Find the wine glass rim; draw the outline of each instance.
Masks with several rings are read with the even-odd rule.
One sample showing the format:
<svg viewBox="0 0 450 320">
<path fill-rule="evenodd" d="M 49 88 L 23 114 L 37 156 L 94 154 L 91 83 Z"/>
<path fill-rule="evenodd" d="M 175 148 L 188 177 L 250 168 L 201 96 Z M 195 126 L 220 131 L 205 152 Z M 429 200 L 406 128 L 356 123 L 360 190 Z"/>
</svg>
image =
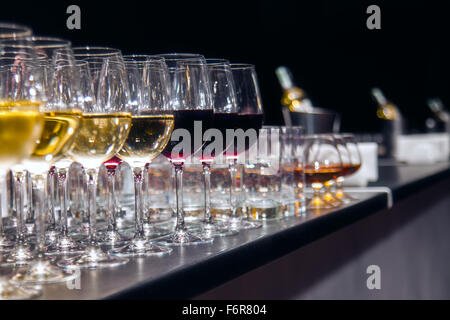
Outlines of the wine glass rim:
<svg viewBox="0 0 450 320">
<path fill-rule="evenodd" d="M 196 53 L 184 53 L 175 52 L 171 53 L 162 53 L 151 55 L 150 56 L 164 57 L 168 57 L 175 60 L 181 59 L 185 59 L 182 57 L 185 57 L 190 58 L 188 57 L 197 58 L 201 58 L 205 59 L 205 58 L 202 54 Z M 177 58 L 178 57 L 180 58 Z"/>
<path fill-rule="evenodd" d="M 22 37 L 18 39 L 11 39 L 13 38 L 2 40 L 0 41 L 2 45 L 11 47 L 16 48 L 27 48 L 27 47 L 40 49 L 45 48 L 71 48 L 71 41 L 64 39 L 55 37 L 39 36 L 25 36 L 27 37 Z"/>
<path fill-rule="evenodd" d="M 88 57 L 92 56 L 97 57 L 109 57 L 117 55 L 122 55 L 121 50 L 119 49 L 114 48 L 110 47 L 94 46 L 85 46 L 83 47 L 73 47 L 72 49 L 74 57 L 75 56 L 84 57 Z"/>
<path fill-rule="evenodd" d="M 230 65 L 230 61 L 226 59 L 222 58 L 206 58 L 206 63 L 209 65 L 218 65 L 225 64 Z"/>
<path fill-rule="evenodd" d="M 132 64 L 143 66 L 141 67 L 148 66 L 157 66 L 154 64 L 159 64 L 158 67 L 161 66 L 161 68 L 166 65 L 165 64 L 165 59 L 162 57 L 155 57 L 148 55 L 124 55 L 123 58 L 124 63 L 128 65 L 134 65 Z"/>
<path fill-rule="evenodd" d="M 0 22 L 0 39 L 13 39 L 17 37 L 31 36 L 32 34 L 32 29 L 29 27 L 21 24 L 4 22 Z M 5 31 L 1 32 L 2 28 Z"/>
<path fill-rule="evenodd" d="M 230 66 L 232 70 L 237 70 L 254 69 L 255 67 L 255 65 L 254 64 L 242 63 L 231 63 Z"/>
</svg>

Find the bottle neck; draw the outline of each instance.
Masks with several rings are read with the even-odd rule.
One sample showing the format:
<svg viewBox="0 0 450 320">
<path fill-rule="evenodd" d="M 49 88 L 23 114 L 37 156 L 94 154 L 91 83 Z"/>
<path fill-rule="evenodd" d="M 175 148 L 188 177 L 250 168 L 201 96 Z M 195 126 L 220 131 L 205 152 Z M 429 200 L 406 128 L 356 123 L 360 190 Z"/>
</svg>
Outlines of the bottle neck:
<svg viewBox="0 0 450 320">
<path fill-rule="evenodd" d="M 294 87 L 291 74 L 288 68 L 284 67 L 285 66 L 281 66 L 276 69 L 276 74 L 278 78 L 279 82 L 281 86 L 284 90 L 287 90 L 293 87 Z"/>
</svg>

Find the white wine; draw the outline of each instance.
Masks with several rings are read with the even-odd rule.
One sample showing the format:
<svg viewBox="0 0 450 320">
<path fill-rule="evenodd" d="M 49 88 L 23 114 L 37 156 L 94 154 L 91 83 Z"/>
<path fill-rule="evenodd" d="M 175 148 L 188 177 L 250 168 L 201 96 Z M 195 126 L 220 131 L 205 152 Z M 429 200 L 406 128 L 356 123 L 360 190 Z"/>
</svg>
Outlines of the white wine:
<svg viewBox="0 0 450 320">
<path fill-rule="evenodd" d="M 41 133 L 42 127 L 42 116 L 39 111 L 39 103 L 23 101 L 0 101 L 0 168 L 6 169 L 27 157 L 33 152 L 34 144 Z"/>
<path fill-rule="evenodd" d="M 36 146 L 30 160 L 39 161 L 43 160 L 48 161 L 54 161 L 64 156 L 73 144 L 74 138 L 81 119 L 81 110 L 69 110 L 67 111 L 54 111 L 44 112 L 44 123 L 42 133 L 40 137 L 36 142 Z"/>
<path fill-rule="evenodd" d="M 132 166 L 142 166 L 149 162 L 161 153 L 169 142 L 174 126 L 174 115 L 141 115 L 139 116 L 132 116 L 131 128 L 127 138 L 119 154 L 120 158 L 127 162 Z"/>
<path fill-rule="evenodd" d="M 74 159 L 82 164 L 86 168 L 97 168 L 104 162 L 116 154 L 120 150 L 128 135 L 131 123 L 131 114 L 127 113 L 113 113 L 109 114 L 91 113 L 84 113 L 81 118 L 80 125 L 72 149 L 68 152 Z"/>
</svg>

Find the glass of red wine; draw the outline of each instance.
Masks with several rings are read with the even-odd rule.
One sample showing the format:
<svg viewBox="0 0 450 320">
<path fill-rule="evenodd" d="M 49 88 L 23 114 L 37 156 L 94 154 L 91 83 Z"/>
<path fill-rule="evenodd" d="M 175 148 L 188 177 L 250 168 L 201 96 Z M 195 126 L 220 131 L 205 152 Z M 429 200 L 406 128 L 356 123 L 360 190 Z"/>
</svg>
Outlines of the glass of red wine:
<svg viewBox="0 0 450 320">
<path fill-rule="evenodd" d="M 205 58 L 201 55 L 195 54 L 164 54 L 159 56 L 164 58 L 168 67 L 171 86 L 170 99 L 171 108 L 175 119 L 174 129 L 171 139 L 162 153 L 174 166 L 175 176 L 176 220 L 176 224 L 174 232 L 157 240 L 159 245 L 180 246 L 204 244 L 211 243 L 214 238 L 195 235 L 186 229 L 185 220 L 185 213 L 183 209 L 183 167 L 187 158 L 202 150 L 203 141 L 202 132 L 212 127 L 214 114 L 212 103 L 208 72 Z M 200 131 L 200 137 L 197 136 Z"/>
<path fill-rule="evenodd" d="M 225 153 L 225 157 L 227 160 L 231 179 L 230 198 L 231 214 L 228 223 L 230 229 L 238 230 L 245 229 L 252 229 L 261 227 L 261 223 L 247 220 L 242 218 L 238 213 L 239 201 L 237 177 L 238 158 L 245 155 L 249 149 L 257 140 L 257 135 L 263 124 L 263 113 L 262 102 L 257 79 L 256 71 L 254 65 L 241 63 L 237 64 L 230 64 L 235 85 L 237 109 L 237 113 L 231 113 L 229 122 L 234 123 L 236 131 L 234 135 L 233 144 L 228 147 Z"/>
<path fill-rule="evenodd" d="M 204 188 L 204 218 L 199 224 L 198 234 L 208 237 L 222 237 L 237 234 L 238 230 L 229 228 L 226 224 L 214 220 L 211 213 L 211 166 L 217 154 L 219 156 L 227 150 L 226 133 L 226 129 L 233 129 L 232 115 L 237 114 L 236 100 L 234 84 L 232 73 L 229 61 L 224 59 L 206 59 L 211 88 L 211 93 L 214 110 L 214 115 L 213 128 L 204 133 L 204 140 L 207 142 L 203 145 L 202 152 L 194 155 L 200 160 L 202 167 Z"/>
</svg>

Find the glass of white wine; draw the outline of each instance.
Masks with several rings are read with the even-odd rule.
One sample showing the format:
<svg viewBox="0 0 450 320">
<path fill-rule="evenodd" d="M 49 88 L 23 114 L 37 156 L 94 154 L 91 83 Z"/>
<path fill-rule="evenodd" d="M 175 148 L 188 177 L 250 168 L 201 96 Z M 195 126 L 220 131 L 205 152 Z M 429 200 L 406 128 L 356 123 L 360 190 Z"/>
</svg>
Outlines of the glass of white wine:
<svg viewBox="0 0 450 320">
<path fill-rule="evenodd" d="M 25 58 L 18 51 L 13 60 L 13 64 L 9 58 L 3 59 L 2 55 L 9 50 L 0 42 L 0 184 L 4 183 L 7 170 L 25 158 L 29 157 L 33 151 L 36 139 L 41 135 L 43 124 L 43 117 L 39 110 L 45 98 L 38 79 L 42 79 L 42 70 L 36 67 L 35 62 L 30 56 Z M 0 278 L 0 296 L 4 299 L 26 299 L 40 295 L 41 291 L 34 288 L 21 288 L 5 278 Z M 11 241 L 4 236 L 2 225 L 4 213 L 6 194 L 2 191 L 0 209 L 0 247 L 4 249 L 10 247 Z M 0 264 L 5 263 L 3 256 L 0 256 Z"/>
<path fill-rule="evenodd" d="M 97 208 L 96 204 L 97 182 L 100 165 L 119 151 L 127 138 L 131 125 L 131 115 L 129 111 L 130 95 L 125 69 L 123 62 L 106 57 L 93 56 L 91 60 L 87 59 L 96 91 L 96 103 L 90 106 L 83 106 L 80 127 L 74 143 L 74 147 L 70 151 L 71 156 L 78 162 L 82 164 L 86 172 L 88 197 L 89 233 L 88 244 L 83 254 L 70 258 L 63 259 L 57 262 L 58 266 L 69 268 L 84 268 L 95 269 L 115 266 L 127 263 L 128 259 L 107 254 L 99 245 L 97 237 L 96 217 Z"/>
<path fill-rule="evenodd" d="M 13 280 L 28 284 L 37 284 L 61 282 L 74 278 L 77 274 L 72 270 L 63 270 L 53 265 L 45 257 L 46 250 L 45 239 L 45 216 L 47 192 L 46 183 L 47 173 L 54 162 L 65 158 L 68 152 L 72 147 L 81 118 L 81 112 L 78 108 L 78 92 L 79 75 L 76 68 L 71 64 L 51 66 L 51 63 L 48 67 L 52 72 L 52 88 L 46 91 L 51 93 L 43 110 L 44 116 L 44 125 L 42 133 L 36 143 L 33 153 L 29 158 L 24 160 L 24 164 L 31 175 L 32 187 L 33 210 L 35 214 L 36 234 L 36 243 L 37 257 L 26 267 L 20 270 L 14 275 Z M 62 216 L 67 219 L 66 211 Z"/>
<path fill-rule="evenodd" d="M 56 169 L 49 171 L 50 189 L 51 198 L 56 194 L 59 199 L 52 200 L 49 206 L 51 215 L 54 215 L 46 234 L 47 240 L 51 244 L 46 248 L 45 255 L 61 255 L 65 256 L 79 254 L 83 253 L 85 248 L 76 242 L 69 233 L 68 216 L 69 207 L 68 196 L 68 182 L 69 168 L 73 160 L 69 151 L 74 147 L 77 140 L 78 130 L 65 145 L 63 155 L 56 158 L 53 164 Z M 62 60 L 55 64 L 55 80 L 53 88 L 54 103 L 62 104 L 61 100 L 69 100 L 67 103 L 73 104 L 71 112 L 78 115 L 79 121 L 77 128 L 80 128 L 82 117 L 82 109 L 91 108 L 95 101 L 88 64 L 86 61 L 77 61 L 70 58 L 63 62 Z M 60 226 L 59 230 L 51 225 L 56 219 L 56 203 L 59 203 L 60 213 Z M 54 183 L 52 173 L 56 173 L 56 177 L 57 193 L 54 189 Z M 57 232 L 54 241 L 49 241 L 53 232 Z"/>
<path fill-rule="evenodd" d="M 31 36 L 22 38 L 18 41 L 16 40 L 7 40 L 3 41 L 4 46 L 8 48 L 7 56 L 14 57 L 19 53 L 24 52 L 29 60 L 31 53 L 37 65 L 43 68 L 42 88 L 45 92 L 45 94 L 49 99 L 53 94 L 53 82 L 54 72 L 53 67 L 60 64 L 62 65 L 73 64 L 74 60 L 71 48 L 71 42 L 64 39 L 52 37 L 42 37 Z M 15 188 L 23 188 L 17 192 L 16 199 L 13 203 L 17 203 L 21 204 L 21 208 L 15 208 L 19 216 L 23 216 L 26 227 L 26 236 L 32 235 L 34 231 L 34 211 L 32 208 L 32 196 L 31 188 L 32 184 L 29 178 L 28 169 L 26 165 L 15 166 L 14 169 L 16 179 Z M 52 166 L 47 180 L 50 197 L 46 198 L 48 209 L 48 227 L 46 231 L 46 241 L 52 243 L 55 241 L 58 234 L 57 217 L 57 210 L 63 206 L 56 200 L 55 184 L 56 172 L 55 167 Z M 61 85 L 58 90 L 62 90 L 65 86 Z M 26 188 L 21 185 L 24 184 Z"/>
<path fill-rule="evenodd" d="M 135 190 L 135 236 L 127 246 L 110 251 L 120 256 L 142 256 L 163 255 L 171 252 L 172 248 L 157 246 L 147 239 L 144 233 L 143 222 L 144 205 L 143 188 L 143 182 L 145 167 L 148 163 L 162 152 L 170 140 L 174 125 L 174 116 L 170 112 L 168 84 L 168 69 L 161 61 L 151 59 L 144 56 L 126 56 L 125 62 L 130 88 L 132 112 L 132 126 L 127 139 L 119 153 L 119 157 L 130 165 L 133 171 Z"/>
</svg>

